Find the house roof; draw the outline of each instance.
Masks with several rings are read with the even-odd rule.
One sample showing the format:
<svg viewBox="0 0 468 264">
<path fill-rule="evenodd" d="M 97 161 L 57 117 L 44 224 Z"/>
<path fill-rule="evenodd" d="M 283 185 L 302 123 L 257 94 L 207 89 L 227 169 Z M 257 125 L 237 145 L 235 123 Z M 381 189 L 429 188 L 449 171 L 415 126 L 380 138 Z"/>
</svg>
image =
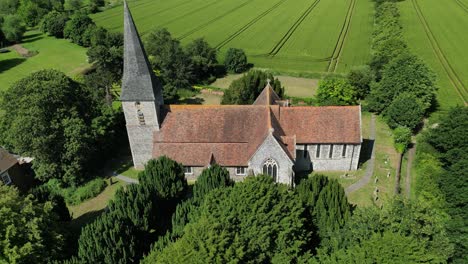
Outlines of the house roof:
<svg viewBox="0 0 468 264">
<path fill-rule="evenodd" d="M 126 1 L 124 1 L 124 66 L 122 84 L 122 91 L 120 99 L 123 101 L 151 101 L 158 100 L 160 104 L 163 104 L 162 97 L 162 86 L 160 82 L 156 77 L 148 60 L 143 46 L 134 23 L 132 16 L 128 8 Z"/>
<path fill-rule="evenodd" d="M 295 159 L 295 144 L 315 144 L 342 143 L 357 144 L 361 143 L 360 124 L 360 106 L 334 107 L 283 107 L 279 105 L 268 105 L 268 101 L 263 105 L 177 105 L 168 105 L 163 108 L 163 121 L 159 131 L 154 132 L 154 139 L 153 152 L 154 156 L 165 155 L 188 166 L 206 166 L 214 159 L 219 164 L 225 166 L 246 166 L 250 158 L 262 143 L 268 134 L 272 133 L 291 159 Z"/>
<path fill-rule="evenodd" d="M 4 149 L 2 148 L 0 148 L 0 173 L 2 173 L 12 167 L 17 163 L 18 163 L 17 159 L 11 154 Z"/>
</svg>

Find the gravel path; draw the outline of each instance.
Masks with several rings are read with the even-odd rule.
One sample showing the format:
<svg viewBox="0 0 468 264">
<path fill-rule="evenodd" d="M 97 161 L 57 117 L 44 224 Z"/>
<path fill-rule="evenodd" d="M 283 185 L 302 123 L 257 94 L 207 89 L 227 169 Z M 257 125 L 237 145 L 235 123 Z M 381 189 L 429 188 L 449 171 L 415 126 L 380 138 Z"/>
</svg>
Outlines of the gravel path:
<svg viewBox="0 0 468 264">
<path fill-rule="evenodd" d="M 405 191 L 407 198 L 410 198 L 411 177 L 411 173 L 412 163 L 414 159 L 416 147 L 416 143 L 414 143 L 412 148 L 408 150 L 408 155 L 407 166 L 405 182 Z"/>
<path fill-rule="evenodd" d="M 364 177 L 357 182 L 351 185 L 345 189 L 346 194 L 349 194 L 363 187 L 368 184 L 373 174 L 374 169 L 375 153 L 375 144 L 376 146 L 375 137 L 375 115 L 371 115 L 370 130 L 370 134 L 369 138 L 370 140 L 374 140 L 374 145 L 373 143 L 371 157 L 368 163 Z"/>
<path fill-rule="evenodd" d="M 128 177 L 124 176 L 119 174 L 120 175 L 116 175 L 115 178 L 116 178 L 127 183 L 132 184 L 138 184 L 139 182 L 138 180 Z"/>
</svg>

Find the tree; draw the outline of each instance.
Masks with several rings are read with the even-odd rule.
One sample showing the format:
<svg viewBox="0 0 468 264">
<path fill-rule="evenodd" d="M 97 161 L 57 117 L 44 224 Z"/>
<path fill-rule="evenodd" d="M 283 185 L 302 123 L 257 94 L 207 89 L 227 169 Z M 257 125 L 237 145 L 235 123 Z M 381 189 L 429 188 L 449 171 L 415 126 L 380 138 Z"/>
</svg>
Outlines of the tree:
<svg viewBox="0 0 468 264">
<path fill-rule="evenodd" d="M 468 157 L 468 145 L 466 140 L 468 137 L 468 108 L 460 106 L 452 109 L 443 117 L 438 125 L 434 128 L 429 130 L 427 136 L 427 140 L 436 150 L 440 152 L 443 161 L 446 167 L 448 167 L 460 160 L 461 157 Z"/>
<path fill-rule="evenodd" d="M 54 70 L 41 70 L 30 75 L 13 84 L 11 88 L 5 92 L 0 102 L 0 109 L 4 112 L 4 116 L 0 119 L 0 143 L 17 153 L 35 158 L 33 166 L 37 179 L 45 181 L 52 178 L 56 178 L 67 184 L 75 184 L 80 182 L 84 179 L 85 171 L 84 166 L 90 159 L 97 142 L 103 137 L 109 136 L 107 124 L 112 126 L 112 122 L 104 122 L 109 116 L 102 115 L 103 110 L 98 100 L 93 93 L 61 72 Z"/>
<path fill-rule="evenodd" d="M 9 263 L 47 263 L 55 258 L 59 258 L 64 247 L 64 237 L 58 229 L 57 217 L 53 212 L 53 207 L 50 202 L 40 203 L 36 203 L 32 195 L 24 197 L 20 196 L 16 188 L 4 185 L 0 183 L 0 263 L 3 260 Z"/>
<path fill-rule="evenodd" d="M 317 100 L 320 105 L 353 105 L 357 104 L 357 93 L 353 86 L 350 85 L 346 80 L 333 77 L 327 77 L 319 82 L 319 87 L 317 93 Z"/>
<path fill-rule="evenodd" d="M 400 127 L 402 126 L 395 128 L 393 132 L 394 136 L 394 145 L 397 152 L 401 154 L 405 152 L 408 147 L 411 143 L 411 134 L 412 134 L 410 129 L 406 127 Z"/>
<path fill-rule="evenodd" d="M 191 58 L 193 67 L 194 75 L 196 81 L 202 81 L 208 78 L 212 73 L 217 62 L 216 55 L 217 57 L 217 50 L 213 48 L 202 38 L 198 38 L 193 41 L 186 46 L 186 51 L 187 55 Z"/>
<path fill-rule="evenodd" d="M 183 236 L 176 241 L 171 243 L 160 252 L 150 254 L 142 263 L 185 263 L 189 260 L 195 263 L 224 263 L 228 262 L 251 263 L 288 263 L 303 260 L 310 255 L 307 246 L 311 234 L 303 228 L 307 220 L 303 216 L 304 209 L 293 193 L 289 191 L 287 186 L 274 183 L 271 177 L 263 176 L 247 177 L 244 182 L 238 183 L 231 188 L 219 188 L 206 195 L 203 203 L 200 208 L 200 214 L 195 222 L 189 224 L 185 227 Z"/>
<path fill-rule="evenodd" d="M 72 40 L 72 42 L 82 46 L 89 43 L 90 33 L 88 29 L 89 28 L 95 25 L 91 18 L 89 18 L 86 14 L 81 12 L 77 12 L 72 16 L 70 20 L 66 22 L 66 25 L 64 29 L 64 37 Z"/>
<path fill-rule="evenodd" d="M 150 60 L 154 68 L 160 71 L 164 86 L 164 98 L 171 102 L 176 99 L 174 91 L 181 88 L 190 88 L 190 82 L 194 79 L 192 66 L 190 58 L 187 55 L 183 50 L 178 40 L 172 38 L 171 34 L 165 29 L 159 29 L 148 34 L 145 43 L 145 48 L 150 56 Z"/>
<path fill-rule="evenodd" d="M 32 193 L 39 203 L 51 202 L 53 207 L 52 211 L 58 216 L 58 220 L 63 222 L 70 221 L 71 217 L 63 196 L 57 193 L 51 191 L 47 185 L 40 185 L 39 187 L 32 189 L 31 193 Z"/>
<path fill-rule="evenodd" d="M 182 201 L 186 196 L 188 190 L 188 186 L 182 165 L 172 160 L 165 156 L 159 157 L 161 158 L 149 160 L 145 166 L 145 170 L 139 173 L 139 179 L 140 183 L 150 189 L 159 205 L 157 209 L 158 219 L 159 234 L 163 234 L 171 227 L 171 218 L 178 203 Z"/>
<path fill-rule="evenodd" d="M 227 52 L 226 51 L 225 61 L 224 63 L 227 70 L 231 72 L 238 73 L 240 73 L 246 71 L 248 67 L 247 58 L 246 54 L 245 53 L 242 49 L 233 48 L 229 48 Z"/>
<path fill-rule="evenodd" d="M 216 164 L 206 169 L 204 169 L 197 179 L 196 183 L 194 185 L 193 190 L 193 194 L 195 199 L 201 199 L 208 193 L 214 189 L 222 187 L 226 187 L 231 186 L 234 184 L 230 177 L 229 172 L 224 168 Z"/>
<path fill-rule="evenodd" d="M 4 17 L 4 20 L 1 29 L 6 39 L 11 42 L 20 42 L 26 29 L 21 19 L 18 15 L 8 15 Z"/>
<path fill-rule="evenodd" d="M 335 252 L 342 251 L 338 255 L 348 255 L 360 252 L 370 252 L 369 259 L 380 258 L 377 254 L 388 254 L 389 257 L 400 252 L 387 252 L 392 249 L 391 245 L 385 246 L 380 243 L 375 244 L 380 235 L 384 241 L 395 240 L 395 247 L 402 249 L 404 244 L 407 243 L 409 248 L 401 253 L 401 258 L 395 256 L 396 260 L 407 259 L 417 259 L 421 262 L 426 262 L 441 263 L 446 262 L 448 258 L 453 253 L 453 247 L 450 243 L 447 236 L 445 226 L 445 215 L 438 210 L 429 205 L 416 201 L 404 200 L 397 198 L 381 209 L 374 207 L 369 207 L 357 208 L 354 212 L 352 217 L 346 223 L 344 227 L 324 242 L 319 250 L 319 257 L 330 254 L 333 256 Z M 359 258 L 368 257 L 360 255 Z M 410 252 L 413 248 L 415 252 Z M 343 250 L 348 252 L 343 254 Z"/>
<path fill-rule="evenodd" d="M 21 0 L 20 3 L 21 3 L 17 11 L 17 13 L 28 27 L 32 27 L 38 25 L 42 18 L 42 17 L 48 13 L 48 10 L 40 6 L 38 2 L 30 0 Z"/>
<path fill-rule="evenodd" d="M 313 225 L 309 227 L 312 231 L 316 231 L 315 225 L 316 226 L 321 238 L 325 238 L 345 225 L 346 221 L 351 217 L 351 206 L 348 202 L 346 195 L 342 186 L 335 180 L 319 174 L 320 175 L 315 175 L 301 181 L 298 185 L 296 189 L 298 196 L 306 207 L 308 222 Z M 317 245 L 318 241 L 314 244 Z"/>
<path fill-rule="evenodd" d="M 62 38 L 63 36 L 64 29 L 67 21 L 68 21 L 68 17 L 66 14 L 55 11 L 51 11 L 42 19 L 41 28 L 42 31 L 58 38 Z"/>
<path fill-rule="evenodd" d="M 381 81 L 376 85 L 373 88 L 368 98 L 369 103 L 369 107 L 372 111 L 379 112 L 383 111 L 392 103 L 395 98 L 403 93 L 409 93 L 419 99 L 423 106 L 424 112 L 425 112 L 433 105 L 435 98 L 435 93 L 437 89 L 435 83 L 435 75 L 420 59 L 413 55 L 407 53 L 403 53 L 388 63 L 384 68 Z"/>
<path fill-rule="evenodd" d="M 90 13 L 97 13 L 99 11 L 99 7 L 103 7 L 105 5 L 105 1 L 103 0 L 90 0 L 88 6 L 87 10 L 88 9 Z"/>
<path fill-rule="evenodd" d="M 466 263 L 468 254 L 468 233 L 466 228 L 468 220 L 468 199 L 467 195 L 468 185 L 467 173 L 468 163 L 468 145 L 466 139 L 468 136 L 468 108 L 460 106 L 452 109 L 446 114 L 442 116 L 437 126 L 428 130 L 425 139 L 430 145 L 438 151 L 436 154 L 439 158 L 445 170 L 440 173 L 440 177 L 435 178 L 437 185 L 446 201 L 443 205 L 451 218 L 447 226 L 449 237 L 455 247 L 454 255 L 451 260 L 454 263 Z"/>
<path fill-rule="evenodd" d="M 78 0 L 65 0 L 64 3 L 64 9 L 68 11 L 77 11 L 82 8 L 81 7 L 82 1 Z"/>
<path fill-rule="evenodd" d="M 407 127 L 412 130 L 416 128 L 422 121 L 425 111 L 424 107 L 419 98 L 412 94 L 408 93 L 402 93 L 396 97 L 388 107 L 383 113 L 386 119 L 387 123 L 391 128 L 395 128 L 399 126 L 403 126 Z"/>
<path fill-rule="evenodd" d="M 5 15 L 14 14 L 18 8 L 20 4 L 20 1 L 18 0 L 2 0 L 4 1 L 0 1 L 0 13 L 1 15 Z"/>
<path fill-rule="evenodd" d="M 186 194 L 188 186 L 187 183 L 182 165 L 164 156 L 159 157 L 161 158 L 149 160 L 145 166 L 145 170 L 140 173 L 138 177 L 141 183 L 150 187 L 156 191 L 159 198 L 166 199 L 182 199 Z"/>
<path fill-rule="evenodd" d="M 394 135 L 394 145 L 399 155 L 396 173 L 396 180 L 395 193 L 399 193 L 400 191 L 400 187 L 401 167 L 402 163 L 403 155 L 408 147 L 411 143 L 411 129 L 410 129 L 406 127 L 400 127 L 402 126 L 398 127 L 393 131 Z"/>
<path fill-rule="evenodd" d="M 104 263 L 108 264 L 115 263 L 121 264 L 138 262 L 140 257 L 136 251 L 138 248 L 139 241 L 137 236 L 138 232 L 134 226 L 125 219 L 119 218 L 113 213 L 105 213 L 93 222 L 85 226 L 82 230 L 78 243 L 78 263 Z"/>
<path fill-rule="evenodd" d="M 346 77 L 347 81 L 350 85 L 354 87 L 354 89 L 356 92 L 356 97 L 359 99 L 363 99 L 367 96 L 370 91 L 370 86 L 371 84 L 374 80 L 374 75 L 372 71 L 369 66 L 362 66 L 358 67 L 352 68 Z"/>
<path fill-rule="evenodd" d="M 281 85 L 281 83 L 276 77 L 276 80 L 271 73 L 259 70 L 251 70 L 240 78 L 232 82 L 228 89 L 226 90 L 222 99 L 222 104 L 252 104 L 262 91 L 266 87 L 268 79 L 272 81 L 270 84 L 279 97 L 282 98 L 284 94 L 284 89 Z"/>
</svg>

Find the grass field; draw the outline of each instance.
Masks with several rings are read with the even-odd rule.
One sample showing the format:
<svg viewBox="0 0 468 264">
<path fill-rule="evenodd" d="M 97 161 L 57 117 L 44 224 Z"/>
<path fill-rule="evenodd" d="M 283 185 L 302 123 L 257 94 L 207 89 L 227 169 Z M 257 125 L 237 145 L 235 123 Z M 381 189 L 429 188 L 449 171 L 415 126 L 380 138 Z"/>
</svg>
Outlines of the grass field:
<svg viewBox="0 0 468 264">
<path fill-rule="evenodd" d="M 452 106 L 465 104 L 468 99 L 468 60 L 465 59 L 468 57 L 468 34 L 465 32 L 468 25 L 468 11 L 464 9 L 460 3 L 464 3 L 463 0 L 436 1 L 436 0 L 407 0 L 399 3 L 405 36 L 406 39 L 412 51 L 418 55 L 437 73 L 439 89 L 438 94 L 438 99 L 440 106 L 440 110 L 444 111 Z"/>
<path fill-rule="evenodd" d="M 203 37 L 213 46 L 220 50 L 220 59 L 222 59 L 226 50 L 230 47 L 244 48 L 251 62 L 257 67 L 284 72 L 298 72 L 311 73 L 333 71 L 344 72 L 353 66 L 360 65 L 366 62 L 369 56 L 372 25 L 373 8 L 371 0 L 207 0 L 136 0 L 128 1 L 136 24 L 140 33 L 144 35 L 153 29 L 165 27 L 184 44 L 196 38 Z M 112 30 L 122 30 L 122 6 L 118 6 L 92 16 L 97 24 Z"/>
<path fill-rule="evenodd" d="M 25 35 L 22 46 L 30 51 L 35 51 L 38 53 L 32 57 L 24 58 L 13 50 L 7 53 L 0 54 L 0 90 L 7 89 L 11 84 L 35 71 L 52 68 L 62 71 L 71 76 L 79 73 L 90 65 L 87 62 L 86 49 L 63 39 L 58 39 L 44 35 L 38 31 L 28 31 Z"/>
</svg>

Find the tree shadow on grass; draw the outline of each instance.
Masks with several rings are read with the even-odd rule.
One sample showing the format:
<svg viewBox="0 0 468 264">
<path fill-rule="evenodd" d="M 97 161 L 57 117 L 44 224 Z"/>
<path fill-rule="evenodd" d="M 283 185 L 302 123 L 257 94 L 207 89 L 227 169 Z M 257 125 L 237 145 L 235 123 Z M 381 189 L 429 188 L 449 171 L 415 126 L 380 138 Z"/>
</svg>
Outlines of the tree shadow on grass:
<svg viewBox="0 0 468 264">
<path fill-rule="evenodd" d="M 359 163 L 361 165 L 371 159 L 373 149 L 375 140 L 367 139 L 363 139 L 363 142 L 361 147 L 361 151 Z"/>
<path fill-rule="evenodd" d="M 69 256 L 76 255 L 78 248 L 78 240 L 80 236 L 82 228 L 95 220 L 104 212 L 106 208 L 103 209 L 89 212 L 82 215 L 70 221 L 68 226 L 67 244 L 65 255 Z"/>
<path fill-rule="evenodd" d="M 27 59 L 23 58 L 11 58 L 13 59 L 9 59 L 0 61 L 0 73 L 1 73 L 15 67 L 20 64 L 24 62 Z"/>
<path fill-rule="evenodd" d="M 45 36 L 41 33 L 37 33 L 29 35 L 23 37 L 23 38 L 21 42 L 22 43 L 30 43 L 41 39 Z"/>
<path fill-rule="evenodd" d="M 202 102 L 206 101 L 202 98 L 198 97 L 191 97 L 193 98 L 188 98 L 180 99 L 177 104 L 183 104 L 200 105 L 204 103 Z"/>
</svg>

